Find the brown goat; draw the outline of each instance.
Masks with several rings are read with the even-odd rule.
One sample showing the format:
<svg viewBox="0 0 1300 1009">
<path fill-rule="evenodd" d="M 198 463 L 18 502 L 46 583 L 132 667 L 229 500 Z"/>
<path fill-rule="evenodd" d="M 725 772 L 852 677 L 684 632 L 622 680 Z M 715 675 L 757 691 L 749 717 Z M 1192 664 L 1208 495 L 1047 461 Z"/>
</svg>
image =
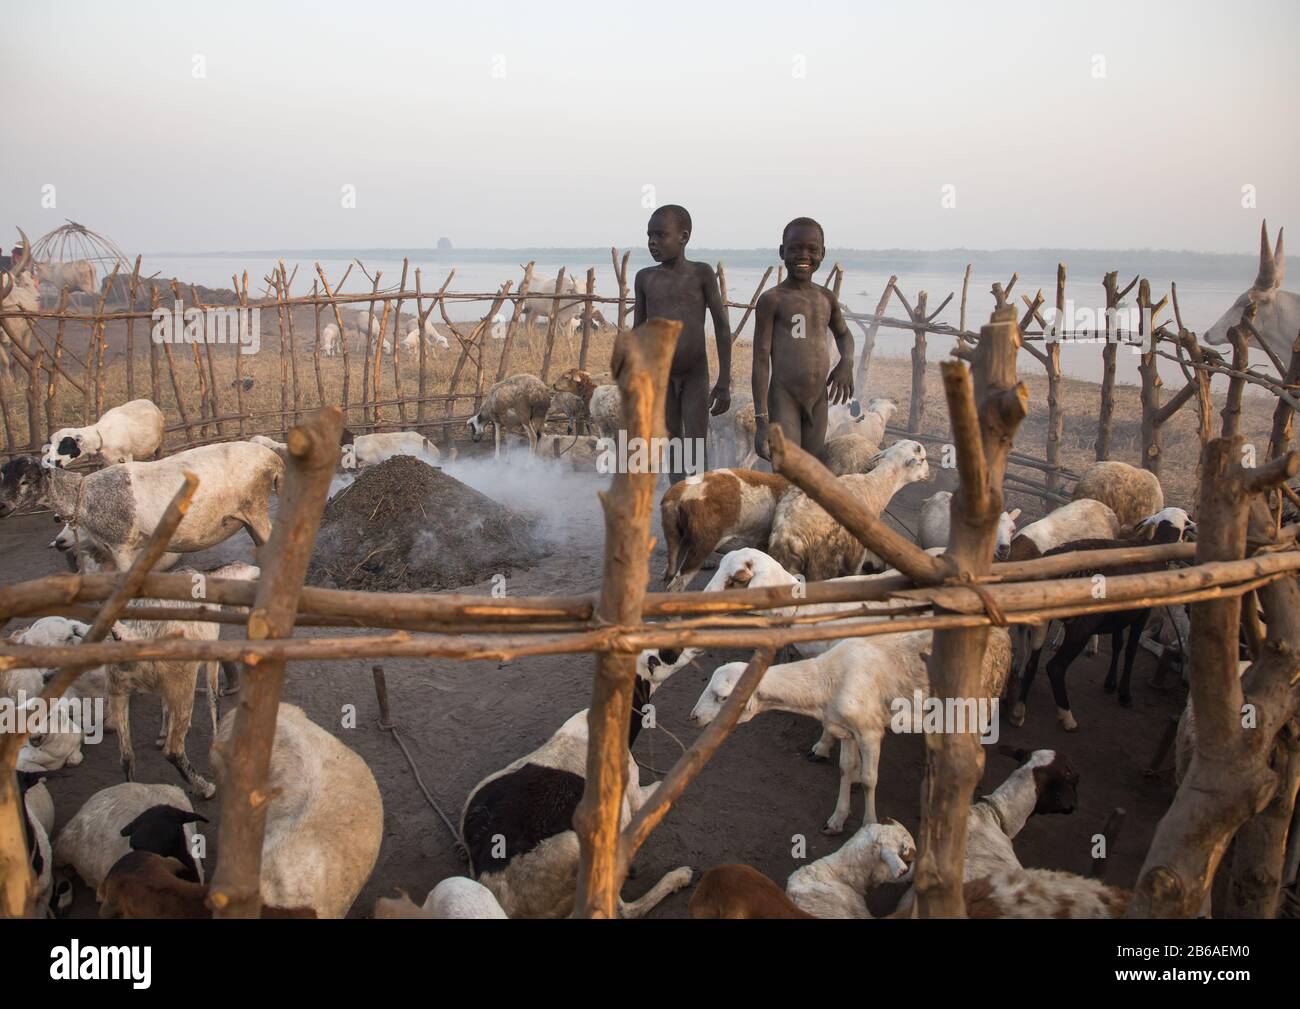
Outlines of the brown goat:
<svg viewBox="0 0 1300 1009">
<path fill-rule="evenodd" d="M 146 851 L 132 851 L 116 862 L 98 889 L 97 896 L 100 902 L 99 917 L 104 918 L 145 919 L 202 919 L 211 917 L 211 911 L 205 903 L 209 886 L 180 879 L 176 874 L 184 868 L 178 860 Z M 317 918 L 315 911 L 310 908 L 287 909 L 263 906 L 261 913 L 262 918 Z"/>
<path fill-rule="evenodd" d="M 809 919 L 815 917 L 794 904 L 779 886 L 753 867 L 743 864 L 730 864 L 712 868 L 706 872 L 696 888 L 689 905 L 689 913 L 692 918 L 759 919 Z"/>
</svg>

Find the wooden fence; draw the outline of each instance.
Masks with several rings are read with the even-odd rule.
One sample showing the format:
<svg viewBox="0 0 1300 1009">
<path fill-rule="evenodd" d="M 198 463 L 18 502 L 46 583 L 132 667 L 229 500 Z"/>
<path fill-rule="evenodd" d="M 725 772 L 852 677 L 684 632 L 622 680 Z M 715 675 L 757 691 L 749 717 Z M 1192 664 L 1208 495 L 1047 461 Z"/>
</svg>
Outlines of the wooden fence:
<svg viewBox="0 0 1300 1009">
<path fill-rule="evenodd" d="M 237 660 L 246 664 L 233 735 L 225 748 L 220 854 L 207 900 L 217 917 L 256 917 L 270 750 L 286 662 L 412 656 L 474 659 L 589 652 L 595 655 L 585 792 L 573 818 L 580 846 L 575 915 L 614 918 L 618 894 L 635 853 L 732 730 L 778 647 L 791 643 L 929 629 L 935 634 L 930 663 L 931 693 L 940 699 L 977 697 L 987 630 L 1079 614 L 1179 603 L 1191 603 L 1190 675 L 1195 757 L 1151 844 L 1128 914 L 1135 917 L 1195 916 L 1232 838 L 1253 857 L 1233 862 L 1228 914 L 1270 917 L 1277 907 L 1300 767 L 1290 728 L 1300 710 L 1300 558 L 1295 527 L 1280 526 L 1281 487 L 1300 470 L 1288 418 L 1265 464 L 1243 467 L 1236 413 L 1225 410 L 1222 431 L 1203 450 L 1197 544 L 1122 548 L 998 565 L 991 562 L 1010 446 L 1027 411 L 1028 391 L 1015 372 L 1022 331 L 1013 309 L 1003 305 L 942 374 L 959 475 L 947 553 L 932 557 L 876 519 L 813 458 L 773 433 L 773 465 L 900 573 L 881 580 L 709 593 L 646 593 L 655 473 L 619 472 L 604 497 L 606 542 L 602 584 L 598 595 L 499 599 L 453 595 L 373 594 L 302 587 L 304 574 L 339 453 L 342 412 L 330 406 L 308 416 L 287 435 L 289 459 L 280 510 L 255 583 L 209 579 L 207 603 L 243 607 L 244 637 L 219 640 L 108 641 L 107 633 L 118 618 L 168 619 L 175 611 L 133 599 L 190 599 L 188 576 L 150 575 L 196 488 L 192 478 L 182 487 L 138 560 L 127 573 L 47 577 L 0 589 L 0 621 L 94 606 L 94 622 L 82 645 L 46 648 L 0 643 L 0 670 L 30 666 L 55 669 L 44 696 L 60 697 L 80 672 L 102 663 L 170 658 Z M 689 747 L 627 827 L 620 826 L 636 656 L 642 648 L 672 646 L 753 648 L 750 663 L 713 725 Z M 984 755 L 973 731 L 929 736 L 915 878 L 919 916 L 961 916 L 966 819 Z M 612 361 L 629 437 L 662 437 L 667 375 L 680 325 L 656 319 L 618 337 Z M 13 769 L 25 735 L 8 732 L 0 742 L 0 915 L 31 915 L 33 894 Z M 899 609 L 837 620 L 768 614 L 771 609 L 819 602 L 894 599 Z M 1105 598 L 1097 599 L 1091 573 L 1139 561 L 1192 559 L 1192 566 L 1109 576 Z M 307 622 L 386 629 L 386 634 L 296 638 L 294 627 Z M 1238 678 L 1238 630 L 1246 623 L 1253 664 Z M 1243 728 L 1241 713 L 1248 697 L 1255 710 L 1254 727 Z M 1233 375 L 1228 401 L 1239 400 L 1245 378 Z M 194 610 L 197 619 L 217 619 L 207 607 Z"/>
</svg>

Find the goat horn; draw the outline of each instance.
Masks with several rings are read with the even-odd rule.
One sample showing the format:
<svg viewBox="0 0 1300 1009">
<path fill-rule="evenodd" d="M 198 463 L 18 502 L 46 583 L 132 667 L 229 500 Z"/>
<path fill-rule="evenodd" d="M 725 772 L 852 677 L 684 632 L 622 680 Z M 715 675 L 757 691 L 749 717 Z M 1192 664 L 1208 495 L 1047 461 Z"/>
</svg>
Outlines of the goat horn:
<svg viewBox="0 0 1300 1009">
<path fill-rule="evenodd" d="M 1253 286 L 1262 291 L 1276 287 L 1277 279 L 1276 263 L 1273 249 L 1270 245 L 1267 230 L 1267 222 L 1263 221 L 1261 228 L 1260 264 L 1258 274 Z"/>
</svg>

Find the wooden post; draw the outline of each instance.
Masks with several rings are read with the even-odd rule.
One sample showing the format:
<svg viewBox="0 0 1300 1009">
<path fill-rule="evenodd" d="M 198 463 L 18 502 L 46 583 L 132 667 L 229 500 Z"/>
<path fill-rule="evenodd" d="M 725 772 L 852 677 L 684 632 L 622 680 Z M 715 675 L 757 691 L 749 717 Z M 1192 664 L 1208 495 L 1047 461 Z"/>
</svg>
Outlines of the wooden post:
<svg viewBox="0 0 1300 1009">
<path fill-rule="evenodd" d="M 547 328 L 540 378 L 544 384 L 548 381 L 549 370 L 551 361 L 559 311 L 560 299 L 565 273 L 565 268 L 561 267 L 557 275 Z"/>
<path fill-rule="evenodd" d="M 1159 339 L 1154 319 L 1166 300 L 1162 298 L 1159 304 L 1152 306 L 1149 282 L 1144 278 L 1139 285 L 1138 302 L 1140 314 L 1139 332 L 1143 339 L 1140 363 L 1142 420 L 1141 425 L 1143 467 L 1155 474 L 1159 474 L 1162 451 L 1161 390 L 1163 383 L 1159 375 L 1155 350 Z"/>
<path fill-rule="evenodd" d="M 1066 267 L 1064 263 L 1058 263 L 1055 306 L 1056 312 L 1055 321 L 1056 339 L 1046 342 L 1048 393 L 1048 425 L 1046 437 L 1046 462 L 1053 467 L 1060 467 L 1060 451 L 1064 422 L 1060 399 L 1062 377 L 1061 368 L 1061 339 L 1064 333 Z M 1060 491 L 1061 478 L 1058 470 L 1054 468 L 1047 473 L 1045 481 L 1046 489 L 1050 492 Z"/>
<path fill-rule="evenodd" d="M 1261 657 L 1239 678 L 1237 671 L 1241 600 L 1236 594 L 1192 604 L 1189 650 L 1190 702 L 1195 725 L 1192 760 L 1170 808 L 1158 824 L 1125 917 L 1192 917 L 1198 912 L 1229 842 L 1242 824 L 1269 805 L 1277 791 L 1279 775 L 1269 766 L 1277 740 L 1300 708 L 1300 678 L 1295 678 L 1295 656 L 1300 646 L 1300 584 L 1292 577 L 1264 584 L 1257 592 L 1268 617 L 1268 638 Z M 1234 436 L 1212 440 L 1203 454 L 1199 501 L 1196 557 L 1198 564 L 1245 557 L 1253 496 L 1293 477 L 1300 468 L 1300 456 L 1293 451 L 1254 469 L 1242 466 L 1244 439 Z M 1262 521 L 1250 523 L 1257 534 L 1272 525 L 1265 508 Z M 1249 720 L 1243 717 L 1247 697 L 1251 704 Z"/>
<path fill-rule="evenodd" d="M 403 391 L 400 369 L 400 344 L 403 337 L 401 331 L 401 318 L 402 294 L 405 290 L 409 267 L 409 259 L 404 256 L 398 294 L 394 308 L 393 351 L 393 367 L 395 394 L 401 425 L 405 430 L 407 423 L 406 403 Z M 419 342 L 423 343 L 423 334 L 421 329 Z"/>
<path fill-rule="evenodd" d="M 61 293 L 57 310 L 60 317 L 56 332 L 53 368 L 50 372 L 46 409 L 47 430 L 52 434 L 58 428 L 55 416 L 56 400 L 61 369 L 61 362 L 63 354 L 64 331 L 66 322 L 65 315 L 68 297 L 68 291 L 66 286 Z"/>
<path fill-rule="evenodd" d="M 926 332 L 924 328 L 919 327 L 914 330 L 914 345 L 912 349 L 912 373 L 911 396 L 909 406 L 908 431 L 914 434 L 920 432 L 925 414 L 926 372 Z M 923 319 L 926 312 L 928 296 L 924 290 L 918 293 L 916 311 L 912 320 Z"/>
<path fill-rule="evenodd" d="M 301 423 L 301 394 L 299 382 L 298 361 L 296 350 L 296 337 L 293 318 L 293 306 L 289 303 L 292 278 L 287 274 L 284 261 L 280 260 L 279 267 L 286 307 L 289 344 L 289 357 L 291 372 L 293 411 L 293 423 Z M 288 428 L 288 423 L 282 418 L 283 427 Z"/>
<path fill-rule="evenodd" d="M 584 793 L 573 819 L 581 850 L 574 911 L 576 917 L 616 918 L 619 892 L 623 879 L 619 863 L 620 812 L 626 787 L 628 740 L 636 657 L 634 651 L 610 650 L 598 653 L 588 723 L 588 759 Z M 604 624 L 627 626 L 640 622 L 651 547 L 651 526 L 657 466 L 646 466 L 646 472 L 624 472 L 621 465 L 608 491 L 600 495 L 605 514 L 606 545 L 597 617 Z M 610 368 L 622 394 L 623 424 L 629 439 L 664 437 L 664 409 L 669 368 L 681 327 L 679 322 L 654 319 L 617 338 Z"/>
<path fill-rule="evenodd" d="M 319 294 L 319 280 L 314 280 L 312 290 L 314 317 L 314 334 L 313 363 L 318 395 L 317 406 L 327 405 L 326 395 L 321 364 L 321 306 L 316 300 Z M 243 432 L 242 423 L 243 409 L 241 405 L 241 436 Z M 342 339 L 341 330 L 338 337 Z"/>
<path fill-rule="evenodd" d="M 1116 314 L 1120 302 L 1139 281 L 1136 276 L 1122 291 L 1118 290 L 1118 271 L 1113 271 L 1105 274 L 1103 280 L 1106 302 L 1105 343 L 1102 350 L 1103 370 L 1097 440 L 1095 444 L 1095 454 L 1098 461 L 1109 460 L 1112 439 L 1116 369 L 1116 359 L 1119 337 Z"/>
<path fill-rule="evenodd" d="M 150 382 L 150 392 L 152 400 L 161 408 L 162 404 L 162 393 L 158 343 L 153 340 L 151 335 L 149 344 Z M 150 308 L 151 314 L 158 307 L 159 299 L 157 287 L 150 283 Z"/>
<path fill-rule="evenodd" d="M 862 350 L 858 362 L 857 377 L 855 385 L 859 399 L 866 399 L 866 382 L 880 324 L 880 319 L 886 310 L 889 300 L 894 292 L 897 279 L 896 275 L 891 275 L 873 313 L 874 317 L 869 326 L 865 328 Z"/>
<path fill-rule="evenodd" d="M 341 407 L 346 425 L 350 403 L 350 375 L 349 350 L 341 314 L 333 291 L 319 263 L 315 263 L 315 268 L 320 280 L 326 296 L 329 300 L 339 332 L 339 336 L 343 359 L 343 379 L 341 401 Z"/>
<path fill-rule="evenodd" d="M 524 268 L 524 275 L 520 286 L 517 290 L 512 313 L 502 344 L 495 381 L 500 381 L 505 378 L 509 358 L 518 324 L 526 304 L 526 300 L 531 284 L 534 262 L 530 261 Z M 454 374 L 458 376 L 470 346 L 466 344 L 463 348 L 461 358 L 457 364 Z M 451 403 L 448 403 L 448 415 L 450 415 Z M 502 290 L 508 290 L 508 285 Z M 454 392 L 454 386 L 450 391 Z"/>
<path fill-rule="evenodd" d="M 619 291 L 618 328 L 621 332 L 625 327 L 628 309 L 627 300 L 629 291 L 627 281 L 627 274 L 630 251 L 623 254 L 621 264 L 618 257 L 618 249 L 611 247 L 611 256 Z"/>
<path fill-rule="evenodd" d="M 243 440 L 247 435 L 246 429 L 247 417 L 244 401 L 242 347 L 237 345 L 234 362 L 236 409 L 239 416 L 237 426 L 239 437 Z M 232 276 L 232 281 L 241 312 L 248 312 L 247 285 L 247 271 L 244 275 L 244 286 L 241 286 L 237 277 Z M 319 320 L 319 308 L 316 316 Z"/>
<path fill-rule="evenodd" d="M 968 290 L 972 272 L 972 264 L 967 263 L 964 273 L 959 313 L 959 324 L 958 329 L 962 332 L 966 332 L 967 303 Z"/>
<path fill-rule="evenodd" d="M 578 368 L 585 371 L 587 367 L 587 361 L 592 325 L 592 318 L 594 309 L 595 272 L 594 267 L 588 269 L 585 289 L 587 297 L 584 303 L 581 341 L 579 353 Z M 725 293 L 723 299 L 725 305 Z"/>
<path fill-rule="evenodd" d="M 1008 454 L 1019 426 L 1027 413 L 1028 389 L 1016 376 L 1016 359 L 1020 341 L 1014 308 L 996 309 L 974 348 L 959 348 L 959 355 L 972 361 L 970 370 L 960 361 L 944 361 L 942 371 L 958 464 L 959 484 L 950 504 L 951 533 L 945 558 L 966 578 L 980 578 L 991 571 L 998 521 L 1003 508 L 1002 482 Z M 975 726 L 964 732 L 927 733 L 924 738 L 927 756 L 915 877 L 919 917 L 962 917 L 966 913 L 962 889 L 968 814 L 973 791 L 981 776 L 984 758 Z M 932 697 L 966 699 L 982 697 L 980 673 L 989 630 L 983 627 L 936 631 L 928 667 Z"/>
<path fill-rule="evenodd" d="M 1275 408 L 1268 449 L 1267 458 L 1275 458 L 1289 449 L 1292 440 L 1295 411 L 1284 401 L 1279 400 Z M 1292 351 L 1284 381 L 1289 388 L 1294 388 L 1300 385 L 1300 333 L 1292 344 Z"/>
<path fill-rule="evenodd" d="M 261 907 L 259 884 L 267 805 L 271 798 L 266 783 L 275 733 L 285 662 L 274 660 L 245 665 L 233 733 L 227 742 L 218 746 L 224 769 L 220 824 L 221 850 L 207 900 L 216 918 L 258 918 Z M 247 635 L 250 640 L 281 639 L 292 635 L 299 595 L 338 458 L 343 419 L 340 409 L 326 406 L 287 434 L 288 462 L 280 507 L 270 538 L 259 558 L 262 570 L 253 607 L 248 616 Z"/>
<path fill-rule="evenodd" d="M 224 433 L 223 422 L 219 419 L 222 415 L 219 397 L 219 390 L 211 341 L 205 338 L 202 342 L 208 377 L 208 397 L 211 414 L 214 419 L 216 432 L 219 437 Z M 193 301 L 202 318 L 201 326 L 207 327 L 207 307 L 201 299 L 195 286 L 191 284 L 190 289 Z M 238 357 L 238 346 L 236 349 Z"/>
<path fill-rule="evenodd" d="M 132 272 L 128 282 L 128 294 L 127 305 L 129 313 L 126 324 L 126 370 L 127 400 L 135 400 L 134 361 L 134 317 L 136 289 L 141 265 L 142 257 L 137 255 Z"/>
</svg>

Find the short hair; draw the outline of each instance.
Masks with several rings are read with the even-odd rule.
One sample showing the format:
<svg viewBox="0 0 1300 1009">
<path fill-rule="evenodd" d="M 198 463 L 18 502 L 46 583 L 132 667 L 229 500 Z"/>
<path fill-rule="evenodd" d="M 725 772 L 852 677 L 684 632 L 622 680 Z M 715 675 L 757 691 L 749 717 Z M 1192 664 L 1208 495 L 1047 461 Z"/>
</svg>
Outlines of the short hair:
<svg viewBox="0 0 1300 1009">
<path fill-rule="evenodd" d="M 809 217 L 799 217 L 790 221 L 783 230 L 782 237 L 782 244 L 784 244 L 786 235 L 791 228 L 798 226 L 805 226 L 814 227 L 818 230 L 823 247 L 825 244 L 825 239 L 824 230 L 818 221 Z"/>
<path fill-rule="evenodd" d="M 685 208 L 679 205 L 670 204 L 658 207 L 654 212 L 652 216 L 662 213 L 667 213 L 671 214 L 675 217 L 678 224 L 682 229 L 688 232 L 692 232 L 692 223 L 690 214 Z"/>
</svg>

